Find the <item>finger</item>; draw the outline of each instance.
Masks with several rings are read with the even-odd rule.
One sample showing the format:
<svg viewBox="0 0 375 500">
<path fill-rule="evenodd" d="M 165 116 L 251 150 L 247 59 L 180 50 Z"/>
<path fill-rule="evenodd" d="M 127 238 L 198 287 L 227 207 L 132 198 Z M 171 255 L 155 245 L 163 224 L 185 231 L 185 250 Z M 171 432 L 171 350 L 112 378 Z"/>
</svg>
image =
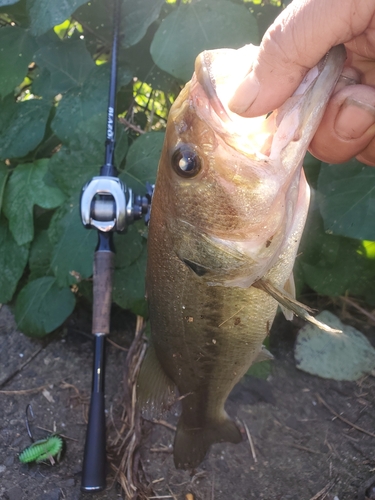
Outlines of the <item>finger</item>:
<svg viewBox="0 0 375 500">
<path fill-rule="evenodd" d="M 340 163 L 345 161 L 366 151 L 375 136 L 375 88 L 363 85 L 349 85 L 336 92 L 330 100 L 323 118 L 308 150 L 316 157 L 326 162 L 333 163 Z M 370 149 L 366 154 L 371 162 Z"/>
<path fill-rule="evenodd" d="M 360 154 L 356 156 L 357 159 L 363 163 L 370 166 L 375 166 L 375 137 L 369 144 Z"/>
<path fill-rule="evenodd" d="M 294 0 L 282 13 L 268 30 L 263 38 L 258 55 L 252 65 L 252 69 L 245 79 L 241 82 L 230 102 L 229 107 L 235 112 L 245 116 L 256 116 L 264 114 L 277 108 L 294 92 L 308 70 L 314 66 L 327 52 L 331 47 L 340 43 L 345 43 L 364 31 L 374 15 L 375 9 L 375 3 L 362 0 L 329 0 Z"/>
</svg>

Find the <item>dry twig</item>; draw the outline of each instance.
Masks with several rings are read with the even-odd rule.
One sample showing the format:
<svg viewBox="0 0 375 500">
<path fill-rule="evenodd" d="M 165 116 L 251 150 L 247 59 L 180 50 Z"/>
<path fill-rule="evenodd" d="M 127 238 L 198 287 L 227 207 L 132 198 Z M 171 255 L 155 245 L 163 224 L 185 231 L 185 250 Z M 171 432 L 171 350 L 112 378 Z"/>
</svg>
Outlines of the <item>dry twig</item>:
<svg viewBox="0 0 375 500">
<path fill-rule="evenodd" d="M 35 388 L 23 390 L 10 390 L 8 391 L 4 390 L 0 390 L 0 394 L 9 395 L 23 395 L 37 393 L 41 391 L 42 391 L 48 387 L 48 385 L 44 385 Z"/>
<path fill-rule="evenodd" d="M 17 375 L 32 361 L 33 361 L 36 356 L 43 350 L 43 346 L 38 349 L 31 355 L 29 357 L 23 364 L 12 373 L 0 384 L 0 388 L 4 387 Z"/>
<path fill-rule="evenodd" d="M 125 128 L 129 128 L 139 133 L 140 134 L 145 134 L 146 132 L 142 129 L 124 118 L 119 117 L 119 122 L 125 126 Z"/>
<path fill-rule="evenodd" d="M 249 430 L 245 422 L 243 420 L 242 423 L 245 429 L 249 443 L 254 463 L 257 463 L 257 459 L 255 449 L 251 435 Z"/>
<path fill-rule="evenodd" d="M 374 323 L 375 323 L 375 316 L 368 311 L 363 308 L 356 303 L 356 302 L 345 296 L 340 296 L 340 300 L 350 305 L 360 312 L 364 315 Z"/>
<path fill-rule="evenodd" d="M 57 434 L 65 439 L 77 442 L 79 442 L 79 440 L 60 433 Z M 49 433 L 50 434 L 55 434 L 56 432 L 57 431 L 52 431 L 49 429 L 45 428 L 41 426 L 36 426 L 37 429 L 43 430 Z"/>
<path fill-rule="evenodd" d="M 127 352 L 130 350 L 127 348 L 125 348 L 121 346 L 112 340 L 107 336 L 106 341 L 107 339 L 107 342 L 114 346 L 116 348 L 123 351 Z"/>
<path fill-rule="evenodd" d="M 301 445 L 295 444 L 291 444 L 290 446 L 297 449 L 311 453 L 316 454 L 322 454 L 321 452 L 317 451 Z"/>
<path fill-rule="evenodd" d="M 364 429 L 351 422 L 339 414 L 328 405 L 318 393 L 317 392 L 316 396 L 319 402 L 325 406 L 333 415 L 345 423 L 349 425 L 360 432 L 375 438 L 375 434 L 371 433 L 371 432 Z"/>
<path fill-rule="evenodd" d="M 118 456 L 122 456 L 118 467 L 111 463 L 112 468 L 116 471 L 116 478 L 123 489 L 128 500 L 145 499 L 150 498 L 149 495 L 154 493 L 151 487 L 145 485 L 142 463 L 140 457 L 139 448 L 142 436 L 141 433 L 141 418 L 136 406 L 137 397 L 136 392 L 136 383 L 141 364 L 145 354 L 147 346 L 143 336 L 145 326 L 145 322 L 143 318 L 139 316 L 137 318 L 135 337 L 128 353 L 125 366 L 124 379 L 125 384 L 124 391 L 124 407 L 122 415 L 123 426 L 118 432 L 112 443 Z"/>
<path fill-rule="evenodd" d="M 158 447 L 150 448 L 150 452 L 162 453 L 166 453 L 170 454 L 173 453 L 173 449 L 167 446 L 163 445 L 164 446 Z"/>
<path fill-rule="evenodd" d="M 327 496 L 329 492 L 335 484 L 337 479 L 335 478 L 326 485 L 325 487 L 312 497 L 311 496 L 310 500 L 324 500 Z"/>
<path fill-rule="evenodd" d="M 150 420 L 150 422 L 163 426 L 175 432 L 177 427 L 163 420 Z"/>
</svg>

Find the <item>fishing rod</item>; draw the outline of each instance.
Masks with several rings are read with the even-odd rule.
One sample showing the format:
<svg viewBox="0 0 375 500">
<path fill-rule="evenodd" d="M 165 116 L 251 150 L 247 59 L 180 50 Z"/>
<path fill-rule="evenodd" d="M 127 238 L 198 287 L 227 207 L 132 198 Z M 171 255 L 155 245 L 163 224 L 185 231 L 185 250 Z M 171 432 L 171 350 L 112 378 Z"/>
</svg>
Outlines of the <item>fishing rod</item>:
<svg viewBox="0 0 375 500">
<path fill-rule="evenodd" d="M 118 173 L 114 163 L 116 114 L 115 113 L 117 82 L 117 60 L 120 32 L 121 0 L 114 0 L 113 21 L 113 34 L 108 103 L 105 149 L 105 161 L 98 176 L 91 179 L 82 189 L 80 206 L 82 223 L 86 228 L 98 230 L 98 243 L 94 255 L 93 278 L 93 302 L 92 333 L 94 337 L 94 355 L 91 398 L 84 453 L 81 486 L 81 491 L 100 491 L 106 487 L 106 445 L 104 389 L 106 336 L 110 333 L 110 319 L 115 251 L 113 241 L 113 231 L 124 233 L 130 224 L 146 215 L 145 220 L 147 224 L 153 187 L 147 184 L 145 196 L 137 196 L 117 177 Z"/>
</svg>

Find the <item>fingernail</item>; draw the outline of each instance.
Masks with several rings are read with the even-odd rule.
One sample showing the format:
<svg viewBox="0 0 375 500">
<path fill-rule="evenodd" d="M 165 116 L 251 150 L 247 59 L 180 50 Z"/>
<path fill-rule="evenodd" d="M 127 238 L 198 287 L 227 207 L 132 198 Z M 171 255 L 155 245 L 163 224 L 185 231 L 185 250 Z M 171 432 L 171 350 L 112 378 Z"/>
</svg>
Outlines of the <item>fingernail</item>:
<svg viewBox="0 0 375 500">
<path fill-rule="evenodd" d="M 340 137 L 346 140 L 357 139 L 363 135 L 375 122 L 375 108 L 369 104 L 348 98 L 347 98 L 342 105 L 335 122 L 335 131 Z"/>
<path fill-rule="evenodd" d="M 359 84 L 360 82 L 360 78 L 357 71 L 353 68 L 347 67 L 345 67 L 342 72 L 335 87 L 334 94 L 343 88 L 344 88 L 351 85 Z"/>
<path fill-rule="evenodd" d="M 246 112 L 250 107 L 253 103 L 257 97 L 260 89 L 260 85 L 258 80 L 251 71 L 246 77 L 240 84 L 237 88 L 234 94 L 230 100 L 228 104 L 230 109 L 234 112 L 240 114 Z"/>
</svg>

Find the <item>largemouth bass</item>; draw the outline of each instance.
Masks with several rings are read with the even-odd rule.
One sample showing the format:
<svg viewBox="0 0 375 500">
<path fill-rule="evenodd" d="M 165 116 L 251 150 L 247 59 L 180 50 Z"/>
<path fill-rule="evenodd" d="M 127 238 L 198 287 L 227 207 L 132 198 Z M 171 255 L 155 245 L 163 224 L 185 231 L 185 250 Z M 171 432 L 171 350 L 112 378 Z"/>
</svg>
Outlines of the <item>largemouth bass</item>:
<svg viewBox="0 0 375 500">
<path fill-rule="evenodd" d="M 305 311 L 295 300 L 292 271 L 309 204 L 309 189 L 302 168 L 302 161 L 342 69 L 345 58 L 344 46 L 336 47 L 308 73 L 294 95 L 280 108 L 267 117 L 243 118 L 229 111 L 227 104 L 257 48 L 252 45 L 238 50 L 207 51 L 198 56 L 193 77 L 180 94 L 171 109 L 153 197 L 148 243 L 147 290 L 151 326 L 152 344 L 142 366 L 138 382 L 140 407 L 149 418 L 156 415 L 177 399 L 176 386 L 181 400 L 182 412 L 178 422 L 174 445 L 174 460 L 177 468 L 194 468 L 203 460 L 211 444 L 224 441 L 238 443 L 242 440 L 241 432 L 225 411 L 224 404 L 231 390 L 253 363 L 267 355 L 261 344 L 269 333 L 279 302 L 288 318 Z"/>
</svg>

